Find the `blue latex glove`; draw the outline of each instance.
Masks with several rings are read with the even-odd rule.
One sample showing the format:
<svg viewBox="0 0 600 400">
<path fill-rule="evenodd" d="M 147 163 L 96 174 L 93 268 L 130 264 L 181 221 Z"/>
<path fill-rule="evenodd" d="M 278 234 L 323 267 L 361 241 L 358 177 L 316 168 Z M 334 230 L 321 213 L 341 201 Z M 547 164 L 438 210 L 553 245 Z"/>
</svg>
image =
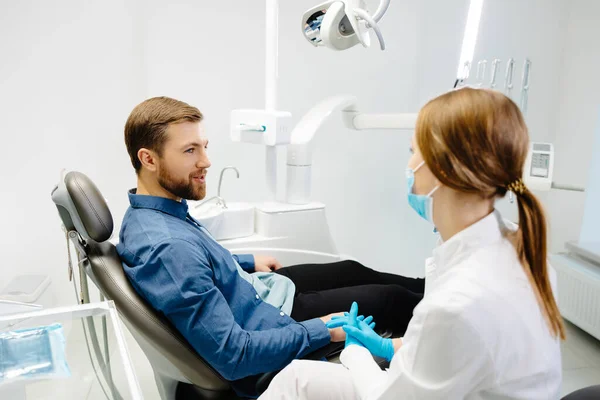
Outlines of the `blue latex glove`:
<svg viewBox="0 0 600 400">
<path fill-rule="evenodd" d="M 349 313 L 345 311 L 344 316 L 334 315 L 331 320 L 326 323 L 327 328 L 332 329 L 345 326 L 349 324 Z M 376 324 L 373 320 L 372 315 L 366 318 L 362 315 L 357 317 L 357 321 L 363 321 L 369 325 L 373 330 Z"/>
<path fill-rule="evenodd" d="M 345 349 L 350 345 L 357 345 L 362 347 L 366 347 L 358 340 L 353 336 L 347 334 L 346 327 L 350 327 L 354 329 L 358 329 L 359 322 L 365 323 L 362 321 L 358 321 L 358 304 L 355 302 L 353 302 L 348 316 L 347 317 L 347 324 L 343 328 L 346 332 Z"/>
<path fill-rule="evenodd" d="M 347 334 L 346 343 L 349 341 L 353 343 L 357 342 L 357 341 L 370 351 L 374 355 L 383 358 L 390 362 L 394 355 L 394 347 L 391 339 L 385 339 L 380 336 L 367 324 L 363 321 L 356 320 L 356 325 L 348 324 L 342 327 L 342 328 Z"/>
<path fill-rule="evenodd" d="M 372 315 L 366 318 L 363 316 L 357 316 L 358 312 L 358 304 L 355 302 L 353 302 L 351 308 L 350 313 L 346 312 L 345 311 L 344 316 L 333 316 L 330 321 L 327 322 L 326 325 L 328 329 L 332 329 L 341 327 L 349 325 L 358 328 L 358 322 L 362 322 L 368 325 L 372 330 L 375 326 Z M 364 347 L 362 344 L 353 338 L 347 335 L 345 344 L 345 348 L 351 344 L 360 345 L 358 346 Z"/>
</svg>

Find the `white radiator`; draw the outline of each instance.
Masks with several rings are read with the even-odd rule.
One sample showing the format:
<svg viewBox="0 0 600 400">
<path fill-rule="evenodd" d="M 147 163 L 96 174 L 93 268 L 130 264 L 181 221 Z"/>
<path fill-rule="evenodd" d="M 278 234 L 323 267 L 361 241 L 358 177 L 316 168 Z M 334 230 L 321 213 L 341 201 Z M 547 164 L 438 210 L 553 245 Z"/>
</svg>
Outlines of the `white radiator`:
<svg viewBox="0 0 600 400">
<path fill-rule="evenodd" d="M 600 340 L 600 266 L 571 254 L 557 254 L 550 256 L 550 263 L 557 273 L 557 288 L 558 306 L 563 317 Z"/>
</svg>

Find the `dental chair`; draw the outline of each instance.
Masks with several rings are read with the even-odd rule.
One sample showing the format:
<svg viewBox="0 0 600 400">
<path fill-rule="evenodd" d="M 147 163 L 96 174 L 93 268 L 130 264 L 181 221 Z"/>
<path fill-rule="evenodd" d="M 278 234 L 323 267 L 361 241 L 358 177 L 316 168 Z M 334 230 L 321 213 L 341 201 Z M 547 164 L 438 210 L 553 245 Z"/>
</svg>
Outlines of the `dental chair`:
<svg viewBox="0 0 600 400">
<path fill-rule="evenodd" d="M 596 400 L 600 399 L 600 385 L 592 386 L 578 390 L 562 398 L 562 400 Z"/>
<path fill-rule="evenodd" d="M 68 235 L 77 250 L 77 255 L 82 268 L 87 276 L 91 279 L 105 298 L 114 301 L 121 318 L 144 352 L 150 362 L 162 400 L 185 399 L 211 400 L 238 399 L 227 381 L 200 356 L 166 318 L 154 310 L 144 299 L 139 296 L 124 273 L 122 263 L 114 245 L 108 241 L 113 232 L 113 221 L 111 213 L 101 193 L 92 181 L 84 174 L 70 171 L 52 193 L 52 197 Z M 335 343 L 308 355 L 309 359 L 326 359 L 330 361 L 335 359 L 343 347 L 343 343 Z M 257 392 L 263 392 L 277 372 L 262 374 L 257 383 Z"/>
</svg>

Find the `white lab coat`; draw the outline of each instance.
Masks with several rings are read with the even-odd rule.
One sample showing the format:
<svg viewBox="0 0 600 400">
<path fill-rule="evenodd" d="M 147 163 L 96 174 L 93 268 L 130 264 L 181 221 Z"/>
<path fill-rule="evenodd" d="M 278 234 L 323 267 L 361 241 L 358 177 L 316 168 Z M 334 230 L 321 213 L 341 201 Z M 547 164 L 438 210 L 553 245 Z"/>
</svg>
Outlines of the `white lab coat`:
<svg viewBox="0 0 600 400">
<path fill-rule="evenodd" d="M 278 375 L 261 399 L 374 399 L 380 400 L 399 399 L 509 399 L 538 400 L 559 399 L 561 383 L 561 361 L 559 340 L 551 335 L 533 291 L 513 246 L 505 237 L 507 226 L 498 213 L 494 212 L 436 248 L 431 258 L 426 261 L 426 285 L 424 298 L 415 309 L 401 347 L 394 356 L 387 371 L 381 371 L 367 350 L 358 346 L 350 346 L 341 353 L 342 366 L 314 361 L 295 361 Z"/>
</svg>

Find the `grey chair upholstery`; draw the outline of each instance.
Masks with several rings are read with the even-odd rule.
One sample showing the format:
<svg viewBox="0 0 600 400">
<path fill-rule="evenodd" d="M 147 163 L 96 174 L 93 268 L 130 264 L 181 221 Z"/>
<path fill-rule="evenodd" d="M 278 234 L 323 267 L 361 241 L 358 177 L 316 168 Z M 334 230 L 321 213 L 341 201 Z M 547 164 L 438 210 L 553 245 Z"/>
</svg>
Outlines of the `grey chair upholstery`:
<svg viewBox="0 0 600 400">
<path fill-rule="evenodd" d="M 600 400 L 600 385 L 595 385 L 597 386 L 592 386 L 578 390 L 562 398 L 562 400 Z"/>
<path fill-rule="evenodd" d="M 151 363 L 163 400 L 175 398 L 180 382 L 188 386 L 179 389 L 180 397 L 188 399 L 237 399 L 228 382 L 224 379 L 204 360 L 195 351 L 176 329 L 162 316 L 153 309 L 132 287 L 124 273 L 121 261 L 113 244 L 108 241 L 113 232 L 113 219 L 107 204 L 95 184 L 84 174 L 77 172 L 71 172 L 64 177 L 64 185 L 58 185 L 51 194 L 66 230 L 79 235 L 78 252 L 87 274 L 106 298 L 114 301 L 122 319 L 136 339 Z"/>
</svg>

